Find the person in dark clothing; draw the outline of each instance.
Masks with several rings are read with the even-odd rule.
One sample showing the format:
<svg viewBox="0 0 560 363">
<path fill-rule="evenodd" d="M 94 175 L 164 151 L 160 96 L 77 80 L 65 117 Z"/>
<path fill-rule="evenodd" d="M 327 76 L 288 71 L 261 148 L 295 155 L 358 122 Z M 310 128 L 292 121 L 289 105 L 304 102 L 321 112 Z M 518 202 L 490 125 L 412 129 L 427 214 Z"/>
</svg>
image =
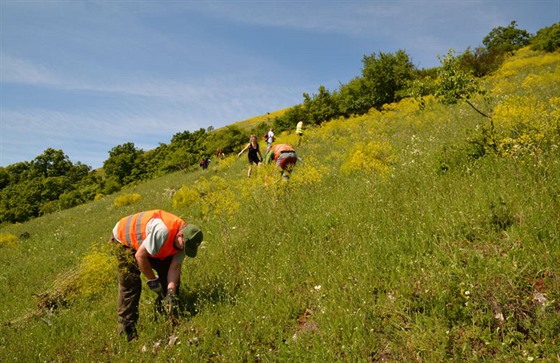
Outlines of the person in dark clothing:
<svg viewBox="0 0 560 363">
<path fill-rule="evenodd" d="M 238 153 L 238 158 L 246 151 L 248 151 L 248 158 L 249 166 L 247 174 L 247 178 L 251 176 L 252 166 L 254 164 L 260 166 L 262 162 L 263 158 L 260 150 L 256 135 L 251 135 L 250 141 L 245 148 Z"/>
<path fill-rule="evenodd" d="M 199 164 L 203 170 L 207 169 L 209 165 L 210 161 L 210 158 L 208 157 L 203 157 L 199 163 Z"/>
</svg>

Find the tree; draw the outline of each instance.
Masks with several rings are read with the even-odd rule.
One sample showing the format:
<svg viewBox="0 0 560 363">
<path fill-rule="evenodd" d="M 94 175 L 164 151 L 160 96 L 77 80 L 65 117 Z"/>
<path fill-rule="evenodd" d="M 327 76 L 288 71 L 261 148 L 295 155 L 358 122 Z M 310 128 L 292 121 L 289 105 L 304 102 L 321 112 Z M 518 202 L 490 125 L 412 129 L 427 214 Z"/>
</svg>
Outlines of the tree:
<svg viewBox="0 0 560 363">
<path fill-rule="evenodd" d="M 339 86 L 339 91 L 335 96 L 338 107 L 338 112 L 343 116 L 348 117 L 354 114 L 362 114 L 367 113 L 372 106 L 372 103 L 367 100 L 367 87 L 364 78 L 356 77 L 347 84 Z"/>
<path fill-rule="evenodd" d="M 44 202 L 42 195 L 43 186 L 40 179 L 30 179 L 28 180 L 23 180 L 19 183 L 8 186 L 0 194 L 0 222 L 23 222 L 29 219 L 39 216 L 40 212 L 40 207 Z"/>
<path fill-rule="evenodd" d="M 38 203 L 42 204 L 46 202 L 55 200 L 59 198 L 59 196 L 68 191 L 72 190 L 72 186 L 66 176 L 52 176 L 54 177 L 41 178 L 41 199 Z"/>
<path fill-rule="evenodd" d="M 0 167 L 0 191 L 10 184 L 10 174 L 7 169 L 8 168 Z"/>
<path fill-rule="evenodd" d="M 278 117 L 274 120 L 274 129 L 278 131 L 289 130 L 295 128 L 295 127 L 299 121 L 304 121 L 305 125 L 309 123 L 308 118 L 308 114 L 301 104 L 299 104 L 288 109 L 282 116 Z M 268 131 L 268 127 L 264 131 Z"/>
<path fill-rule="evenodd" d="M 57 150 L 50 148 L 48 148 L 40 155 L 35 158 L 31 163 L 31 169 L 34 176 L 55 177 L 65 175 L 72 169 L 73 165 L 72 163 L 62 150 Z"/>
<path fill-rule="evenodd" d="M 308 117 L 307 120 L 313 124 L 320 124 L 333 118 L 337 115 L 337 107 L 331 94 L 325 87 L 321 85 L 318 90 L 318 93 L 311 96 L 306 93 L 303 94 L 304 100 L 303 107 Z"/>
<path fill-rule="evenodd" d="M 490 74 L 498 69 L 501 65 L 504 59 L 504 54 L 490 51 L 484 47 L 477 47 L 474 51 L 469 47 L 458 57 L 459 65 L 461 69 L 467 72 L 471 72 L 476 77 L 482 77 Z"/>
<path fill-rule="evenodd" d="M 207 141 L 206 148 L 200 150 L 203 151 L 204 149 L 207 154 L 212 154 L 218 148 L 220 148 L 224 154 L 235 152 L 244 146 L 248 143 L 249 136 L 238 127 L 233 125 L 229 125 L 211 133 Z"/>
<path fill-rule="evenodd" d="M 198 159 L 198 152 L 196 153 L 191 152 L 185 148 L 174 146 L 176 147 L 170 147 L 162 164 L 160 167 L 161 170 L 167 173 L 182 170 L 187 170 L 191 166 L 197 163 Z"/>
<path fill-rule="evenodd" d="M 162 162 L 159 170 L 166 172 L 181 170 L 185 170 L 191 166 L 198 163 L 199 155 L 205 151 L 207 144 L 207 140 L 208 136 L 207 132 L 203 127 L 193 132 L 185 131 L 175 134 L 172 138 L 170 143 L 166 151 L 166 155 Z"/>
<path fill-rule="evenodd" d="M 415 100 L 419 105 L 422 110 L 426 105 L 424 97 L 429 95 L 433 95 L 436 93 L 437 85 L 437 75 L 432 74 L 431 69 L 430 72 L 426 71 L 417 72 L 416 76 L 413 80 L 409 81 L 407 87 L 398 93 L 400 97 L 409 97 Z"/>
<path fill-rule="evenodd" d="M 496 145 L 494 124 L 492 118 L 477 108 L 470 100 L 475 94 L 484 94 L 478 83 L 476 78 L 470 73 L 463 70 L 459 67 L 459 59 L 453 56 L 454 51 L 451 49 L 445 57 L 438 57 L 443 65 L 438 71 L 439 79 L 435 96 L 444 104 L 454 104 L 460 101 L 464 101 L 478 113 L 486 118 L 490 121 L 490 128 L 482 127 L 482 135 L 481 142 L 484 150 L 488 147 L 495 149 Z"/>
<path fill-rule="evenodd" d="M 192 150 L 197 150 L 198 148 L 196 146 L 197 144 L 205 139 L 206 131 L 204 128 L 200 128 L 199 130 L 192 132 L 187 130 L 176 134 L 172 137 L 170 145 L 172 146 L 181 144 L 186 145 Z"/>
<path fill-rule="evenodd" d="M 542 50 L 548 52 L 553 52 L 560 48 L 560 23 L 556 23 L 549 27 L 544 28 L 538 31 L 537 33 L 531 40 L 532 49 L 537 50 Z"/>
<path fill-rule="evenodd" d="M 10 178 L 9 184 L 16 184 L 23 180 L 31 178 L 30 174 L 31 172 L 31 162 L 19 162 L 14 164 L 9 165 L 5 168 Z"/>
<path fill-rule="evenodd" d="M 436 92 L 436 97 L 438 97 L 443 104 L 454 104 L 461 100 L 465 101 L 468 104 L 476 111 L 484 117 L 490 117 L 473 105 L 469 100 L 473 95 L 483 93 L 477 81 L 470 72 L 462 70 L 459 65 L 459 59 L 454 56 L 454 50 L 449 50 L 445 57 L 438 56 L 442 65 L 438 72 L 439 82 Z"/>
<path fill-rule="evenodd" d="M 92 168 L 89 166 L 81 163 L 81 162 L 74 163 L 71 168 L 64 174 L 68 177 L 71 184 L 78 184 L 82 183 L 82 181 L 86 180 L 90 180 L 94 181 L 96 178 L 90 178 L 92 173 Z"/>
<path fill-rule="evenodd" d="M 374 53 L 368 56 L 364 56 L 362 62 L 363 62 L 362 75 L 365 83 L 366 101 L 368 108 L 374 107 L 379 108 L 385 104 L 398 101 L 397 95 L 399 91 L 405 88 L 414 75 L 414 66 L 405 51 L 400 50 L 393 54 L 379 52 L 378 56 Z"/>
<path fill-rule="evenodd" d="M 124 144 L 116 146 L 109 152 L 109 158 L 104 162 L 103 166 L 106 176 L 115 180 L 122 186 L 130 183 L 134 181 L 136 176 L 140 176 L 142 178 L 142 167 L 141 158 L 143 151 L 135 147 L 134 143 L 129 142 Z"/>
<path fill-rule="evenodd" d="M 39 155 L 33 161 L 13 164 L 1 169 L 0 208 L 0 221 L 21 222 L 55 210 L 79 204 L 92 199 L 98 188 L 99 179 L 92 173 L 90 167 L 79 162 L 75 166 L 62 151 L 49 148 Z M 59 200 L 63 195 L 75 195 L 80 197 L 74 200 L 61 204 Z M 87 189 L 89 194 L 81 193 L 82 189 Z"/>
<path fill-rule="evenodd" d="M 499 53 L 507 53 L 521 48 L 529 44 L 531 36 L 532 35 L 525 30 L 517 29 L 517 25 L 516 21 L 512 21 L 508 27 L 497 27 L 491 30 L 491 32 L 483 39 L 483 43 L 489 51 Z"/>
</svg>

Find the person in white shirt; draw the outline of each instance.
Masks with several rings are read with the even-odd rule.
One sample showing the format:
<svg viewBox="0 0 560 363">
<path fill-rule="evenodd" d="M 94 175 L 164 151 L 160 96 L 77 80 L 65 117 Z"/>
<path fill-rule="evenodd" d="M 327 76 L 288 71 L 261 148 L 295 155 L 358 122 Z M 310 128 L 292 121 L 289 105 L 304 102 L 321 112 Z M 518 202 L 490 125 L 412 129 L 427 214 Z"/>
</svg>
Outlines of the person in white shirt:
<svg viewBox="0 0 560 363">
<path fill-rule="evenodd" d="M 267 134 L 267 149 L 266 153 L 268 153 L 272 145 L 272 144 L 275 140 L 275 136 L 272 128 L 271 127 L 269 131 Z"/>
</svg>

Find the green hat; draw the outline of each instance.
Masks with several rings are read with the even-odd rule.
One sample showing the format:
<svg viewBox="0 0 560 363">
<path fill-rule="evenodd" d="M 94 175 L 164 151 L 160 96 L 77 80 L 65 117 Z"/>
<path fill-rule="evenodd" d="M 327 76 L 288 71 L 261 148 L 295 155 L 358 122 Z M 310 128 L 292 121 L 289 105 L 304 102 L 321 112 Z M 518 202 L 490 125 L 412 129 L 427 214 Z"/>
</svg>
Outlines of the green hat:
<svg viewBox="0 0 560 363">
<path fill-rule="evenodd" d="M 185 254 L 190 257 L 196 257 L 197 253 L 198 247 L 203 240 L 203 234 L 201 230 L 196 226 L 192 224 L 187 224 L 182 230 L 183 233 Z"/>
</svg>

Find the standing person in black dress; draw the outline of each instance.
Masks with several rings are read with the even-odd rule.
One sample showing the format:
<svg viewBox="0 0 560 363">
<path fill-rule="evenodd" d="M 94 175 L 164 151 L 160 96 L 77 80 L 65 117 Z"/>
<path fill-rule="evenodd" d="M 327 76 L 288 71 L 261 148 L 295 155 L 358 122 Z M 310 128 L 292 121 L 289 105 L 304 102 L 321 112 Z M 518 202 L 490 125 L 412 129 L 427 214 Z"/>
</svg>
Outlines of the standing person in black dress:
<svg viewBox="0 0 560 363">
<path fill-rule="evenodd" d="M 247 174 L 247 177 L 251 177 L 252 165 L 255 164 L 259 167 L 262 163 L 263 157 L 260 151 L 259 144 L 258 144 L 256 135 L 250 135 L 250 141 L 245 148 L 238 153 L 238 158 L 248 149 L 248 158 L 249 166 Z"/>
</svg>

